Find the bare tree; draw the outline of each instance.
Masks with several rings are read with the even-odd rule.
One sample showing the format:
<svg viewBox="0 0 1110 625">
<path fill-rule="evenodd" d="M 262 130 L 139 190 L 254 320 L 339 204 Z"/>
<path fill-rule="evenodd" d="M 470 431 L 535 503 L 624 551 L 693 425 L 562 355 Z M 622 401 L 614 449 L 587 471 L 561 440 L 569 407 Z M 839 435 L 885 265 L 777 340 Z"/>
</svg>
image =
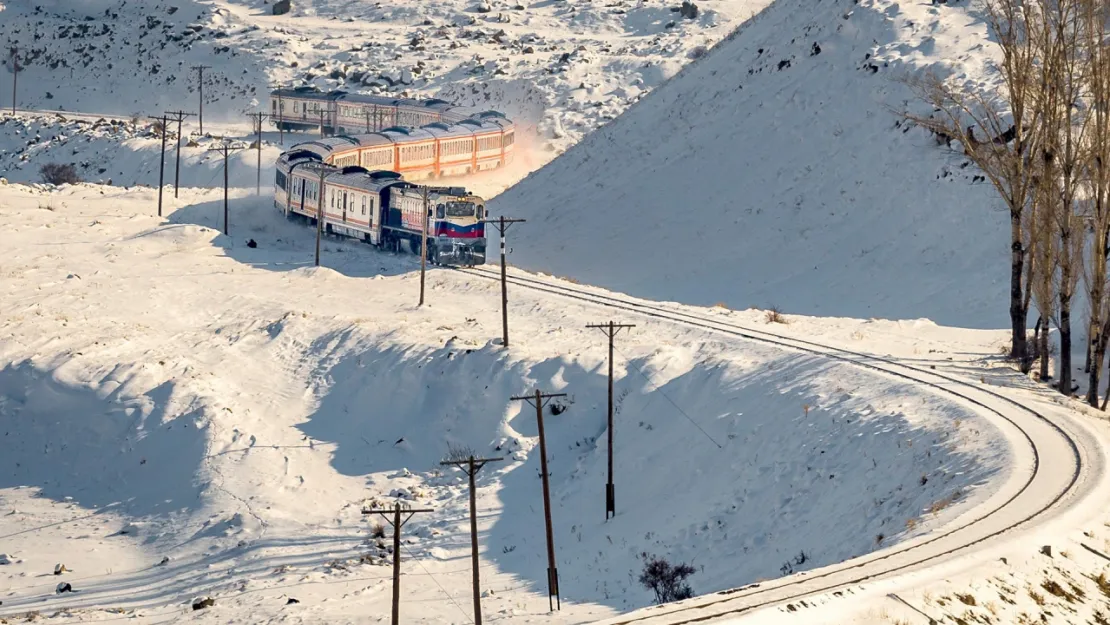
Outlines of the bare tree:
<svg viewBox="0 0 1110 625">
<path fill-rule="evenodd" d="M 1089 119 L 1081 102 L 1089 67 L 1082 49 L 1082 0 L 1038 0 L 1044 17 L 1044 26 L 1039 53 L 1042 99 L 1038 108 L 1043 118 L 1043 132 L 1041 148 L 1043 172 L 1039 182 L 1044 191 L 1040 197 L 1045 204 L 1044 208 L 1052 212 L 1058 240 L 1057 319 L 1060 346 L 1058 388 L 1061 393 L 1070 395 L 1072 391 L 1071 351 L 1072 335 L 1072 302 L 1080 276 L 1085 229 L 1079 203 L 1081 176 L 1083 169 L 1083 147 Z"/>
<path fill-rule="evenodd" d="M 1105 0 L 1083 0 L 1082 5 L 1084 51 L 1089 64 L 1087 86 L 1089 105 L 1087 109 L 1090 119 L 1084 148 L 1083 179 L 1087 201 L 1088 232 L 1091 238 L 1087 251 L 1084 276 L 1088 303 L 1089 327 L 1087 355 L 1088 386 L 1086 400 L 1091 406 L 1098 407 L 1098 390 L 1110 332 L 1110 303 L 1107 262 L 1110 257 L 1110 45 L 1105 41 L 1104 26 L 1110 18 L 1110 4 Z"/>
<path fill-rule="evenodd" d="M 993 185 L 1009 211 L 1011 228 L 1010 238 L 1011 258 L 1010 285 L 1011 357 L 1027 363 L 1026 335 L 1029 296 L 1023 287 L 1028 241 L 1024 236 L 1029 230 L 1024 223 L 1034 184 L 1027 156 L 1035 152 L 1038 125 L 1036 101 L 1037 25 L 1042 19 L 1036 3 L 1017 0 L 986 0 L 986 12 L 989 26 L 1003 52 L 998 68 L 1004 85 L 999 95 L 981 91 L 974 86 L 965 89 L 935 75 L 906 79 L 907 83 L 919 98 L 933 107 L 935 114 L 926 116 L 906 113 L 906 117 L 924 127 L 946 142 L 957 141 L 963 151 Z M 978 137 L 976 127 L 984 135 Z"/>
</svg>

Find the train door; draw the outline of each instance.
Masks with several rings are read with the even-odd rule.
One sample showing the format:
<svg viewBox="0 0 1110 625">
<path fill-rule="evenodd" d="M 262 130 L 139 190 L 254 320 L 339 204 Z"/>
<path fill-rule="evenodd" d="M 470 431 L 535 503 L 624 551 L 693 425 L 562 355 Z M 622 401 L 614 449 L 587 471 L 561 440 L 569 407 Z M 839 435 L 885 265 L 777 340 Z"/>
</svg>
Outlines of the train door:
<svg viewBox="0 0 1110 625">
<path fill-rule="evenodd" d="M 348 195 L 347 191 L 343 191 L 342 200 L 342 218 L 343 222 L 347 222 L 347 211 Z"/>
</svg>

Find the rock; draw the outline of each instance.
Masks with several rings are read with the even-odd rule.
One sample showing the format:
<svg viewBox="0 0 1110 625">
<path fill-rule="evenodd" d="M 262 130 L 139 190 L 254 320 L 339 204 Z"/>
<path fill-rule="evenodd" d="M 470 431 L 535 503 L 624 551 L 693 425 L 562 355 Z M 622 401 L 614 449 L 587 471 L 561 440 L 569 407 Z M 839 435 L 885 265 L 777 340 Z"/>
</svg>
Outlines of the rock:
<svg viewBox="0 0 1110 625">
<path fill-rule="evenodd" d="M 67 572 L 71 572 L 65 567 L 65 565 L 60 563 L 55 566 L 54 571 L 54 575 L 60 575 Z"/>
<path fill-rule="evenodd" d="M 411 69 L 405 69 L 401 71 L 400 80 L 400 84 L 410 85 L 414 82 L 413 73 Z"/>
<path fill-rule="evenodd" d="M 696 19 L 699 12 L 697 5 L 687 0 L 684 0 L 679 11 L 682 16 L 691 19 Z"/>
<path fill-rule="evenodd" d="M 287 599 L 286 605 L 296 604 L 301 603 L 296 599 L 291 597 Z"/>
<path fill-rule="evenodd" d="M 56 594 L 61 594 L 69 592 L 74 592 L 72 587 L 70 583 L 63 583 L 58 584 L 56 588 Z"/>
<path fill-rule="evenodd" d="M 12 564 L 12 559 L 8 554 L 0 553 L 0 565 L 8 565 Z"/>
<path fill-rule="evenodd" d="M 257 243 L 254 239 L 250 239 L 247 243 L 247 247 L 250 248 L 257 248 Z"/>
<path fill-rule="evenodd" d="M 1045 545 L 1041 547 L 1040 553 L 1047 556 L 1051 558 L 1052 556 L 1052 549 L 1050 545 Z"/>
<path fill-rule="evenodd" d="M 170 558 L 168 556 L 164 556 L 157 566 L 163 566 L 169 563 L 170 562 Z"/>
<path fill-rule="evenodd" d="M 525 54 L 531 54 L 535 52 L 534 47 L 532 46 L 527 46 L 521 51 Z"/>
<path fill-rule="evenodd" d="M 283 15 L 289 13 L 291 9 L 291 0 L 278 0 L 274 5 L 272 9 L 272 15 Z"/>
<path fill-rule="evenodd" d="M 488 13 L 492 12 L 492 6 L 484 0 L 475 6 L 474 10 L 480 13 Z"/>
<path fill-rule="evenodd" d="M 206 597 L 202 599 L 195 599 L 192 603 L 192 609 L 196 611 L 216 605 L 215 604 L 215 600 L 210 597 Z"/>
<path fill-rule="evenodd" d="M 141 525 L 136 523 L 127 523 L 118 533 L 122 535 L 135 535 L 139 533 L 141 529 Z"/>
</svg>

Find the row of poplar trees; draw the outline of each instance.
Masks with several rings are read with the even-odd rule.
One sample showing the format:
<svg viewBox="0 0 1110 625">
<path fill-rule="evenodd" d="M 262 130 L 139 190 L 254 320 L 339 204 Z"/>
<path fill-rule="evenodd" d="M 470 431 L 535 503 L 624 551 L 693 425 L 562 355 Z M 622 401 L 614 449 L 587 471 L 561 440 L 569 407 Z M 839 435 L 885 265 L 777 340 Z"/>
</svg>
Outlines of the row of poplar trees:
<svg viewBox="0 0 1110 625">
<path fill-rule="evenodd" d="M 1058 329 L 1059 345 L 1057 388 L 1069 396 L 1075 389 L 1072 373 L 1073 330 L 1086 328 L 1087 403 L 1098 407 L 1098 389 L 1110 338 L 1110 40 L 1106 35 L 1110 17 L 1110 0 L 987 0 L 985 10 L 991 33 L 1001 52 L 997 64 L 1000 82 L 996 90 L 964 85 L 930 75 L 909 80 L 912 90 L 934 110 L 928 115 L 906 115 L 933 132 L 939 141 L 958 145 L 993 185 L 1009 212 L 1011 250 L 1009 311 L 1012 324 L 1011 355 L 1027 374 L 1038 359 L 1041 380 L 1050 380 L 1048 338 L 1050 323 Z M 1028 337 L 1028 322 L 1035 311 L 1037 320 L 1032 338 Z M 1087 301 L 1075 308 L 1080 287 Z"/>
</svg>

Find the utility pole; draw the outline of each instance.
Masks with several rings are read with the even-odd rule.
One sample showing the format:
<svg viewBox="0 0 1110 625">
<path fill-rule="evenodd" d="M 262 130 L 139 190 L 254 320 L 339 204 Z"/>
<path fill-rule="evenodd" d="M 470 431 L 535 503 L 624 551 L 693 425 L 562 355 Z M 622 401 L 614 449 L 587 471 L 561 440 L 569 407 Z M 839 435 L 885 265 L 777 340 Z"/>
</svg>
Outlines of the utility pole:
<svg viewBox="0 0 1110 625">
<path fill-rule="evenodd" d="M 428 200 L 428 187 L 423 185 L 422 190 L 424 217 L 422 227 L 421 260 L 420 294 L 418 306 L 423 306 L 425 297 L 425 276 L 427 253 L 427 243 L 428 225 L 431 211 Z"/>
<path fill-rule="evenodd" d="M 15 116 L 17 109 L 17 79 L 20 68 L 18 57 L 18 46 L 12 46 L 10 50 L 10 55 L 12 67 L 13 75 L 12 102 L 12 115 Z"/>
<path fill-rule="evenodd" d="M 371 131 L 371 118 L 374 113 L 371 109 L 364 109 L 363 112 L 366 120 L 365 131 L 368 135 Z"/>
<path fill-rule="evenodd" d="M 318 192 L 318 203 L 316 211 L 316 226 L 315 266 L 320 267 L 320 257 L 321 239 L 324 226 L 324 180 L 327 175 L 336 171 L 335 167 L 321 163 L 313 163 L 304 165 L 305 169 L 317 173 L 319 177 Z"/>
<path fill-rule="evenodd" d="M 224 220 L 223 233 L 228 236 L 229 232 L 228 187 L 228 172 L 229 166 L 228 159 L 231 151 L 243 149 L 243 146 L 225 143 L 219 147 L 213 148 L 209 148 L 209 151 L 221 152 L 223 158 L 224 166 Z"/>
<path fill-rule="evenodd" d="M 182 134 L 182 122 L 185 117 L 194 115 L 194 114 L 181 111 L 173 111 L 166 114 L 175 118 L 171 121 L 177 121 L 176 159 L 175 172 L 175 198 L 178 198 L 179 188 L 180 162 L 180 153 Z"/>
<path fill-rule="evenodd" d="M 501 282 L 503 330 L 503 347 L 508 348 L 509 342 L 507 305 L 506 251 L 506 233 L 508 229 L 512 224 L 525 222 L 527 220 L 521 219 L 506 219 L 503 215 L 497 219 L 493 220 L 490 219 L 482 220 L 486 223 L 490 223 L 495 225 L 499 231 L 500 235 Z"/>
<path fill-rule="evenodd" d="M 252 120 L 255 127 L 257 138 L 256 144 L 257 154 L 257 171 L 256 194 L 260 196 L 261 178 L 261 171 L 262 135 L 262 121 L 270 115 L 260 112 L 247 114 Z"/>
<path fill-rule="evenodd" d="M 433 509 L 413 509 L 403 510 L 408 515 L 402 520 L 402 512 L 401 505 L 398 501 L 392 511 L 384 510 L 372 510 L 366 509 L 362 510 L 362 514 L 379 514 L 389 522 L 393 529 L 393 576 L 392 625 L 399 625 L 400 583 L 400 571 L 401 551 L 400 539 L 402 528 L 415 514 L 433 512 Z M 392 520 L 390 516 L 390 512 L 392 512 Z"/>
<path fill-rule="evenodd" d="M 606 521 L 615 515 L 615 489 L 613 477 L 614 421 L 614 374 L 613 369 L 614 347 L 614 339 L 621 329 L 636 327 L 632 324 L 617 324 L 611 321 L 606 324 L 591 324 L 585 327 L 590 328 L 595 328 L 603 330 L 609 338 L 608 399 L 608 479 L 606 487 Z"/>
<path fill-rule="evenodd" d="M 468 475 L 469 484 L 470 524 L 472 548 L 472 561 L 474 625 L 482 625 L 480 602 L 479 555 L 476 516 L 475 476 L 487 463 L 500 461 L 504 458 L 483 458 L 477 459 L 471 454 L 467 460 L 443 461 L 440 465 L 450 465 L 461 469 Z"/>
<path fill-rule="evenodd" d="M 538 387 L 533 395 L 516 396 L 511 398 L 512 401 L 525 401 L 536 408 L 540 447 L 541 471 L 543 490 L 548 562 L 549 610 L 553 610 L 550 596 L 555 595 L 557 607 L 561 610 L 561 604 L 558 585 L 558 573 L 555 561 L 549 487 L 549 477 L 547 467 L 547 459 L 543 420 L 543 409 L 549 399 L 560 397 L 566 397 L 565 393 L 555 394 L 545 394 Z"/>
<path fill-rule="evenodd" d="M 161 118 L 155 117 L 150 118 L 161 124 L 161 146 L 160 169 L 158 195 L 158 216 L 161 217 L 163 213 L 162 209 L 163 203 L 163 191 L 164 177 L 166 140 L 168 119 L 164 114 Z"/>
<path fill-rule="evenodd" d="M 322 109 L 318 111 L 319 117 L 320 118 L 319 125 L 320 130 L 319 130 L 321 139 L 326 137 L 325 130 L 325 118 L 327 114 L 327 110 Z"/>
<path fill-rule="evenodd" d="M 204 70 L 212 68 L 209 66 L 197 65 L 192 67 L 192 69 L 198 72 L 199 104 L 199 130 L 201 135 L 204 135 L 203 124 L 203 104 L 204 100 L 203 93 L 203 76 Z"/>
</svg>

